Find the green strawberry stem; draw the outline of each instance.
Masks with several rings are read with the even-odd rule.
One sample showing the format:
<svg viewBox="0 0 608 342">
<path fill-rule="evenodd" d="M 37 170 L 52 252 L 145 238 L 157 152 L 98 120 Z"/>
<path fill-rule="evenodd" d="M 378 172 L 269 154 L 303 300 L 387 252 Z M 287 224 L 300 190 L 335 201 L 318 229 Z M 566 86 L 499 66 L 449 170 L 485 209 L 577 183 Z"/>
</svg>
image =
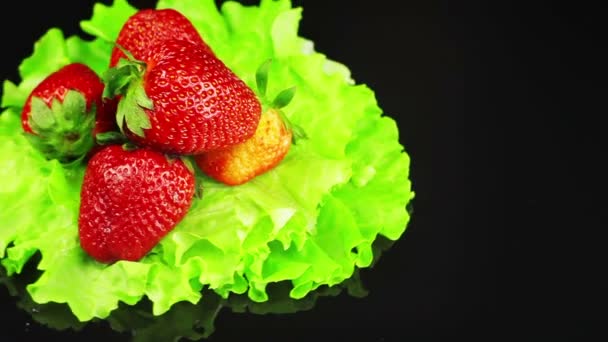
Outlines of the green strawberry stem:
<svg viewBox="0 0 608 342">
<path fill-rule="evenodd" d="M 119 144 L 123 144 L 128 142 L 127 138 L 123 133 L 114 131 L 112 131 L 108 132 L 98 133 L 95 137 L 97 144 L 102 145 Z"/>
<path fill-rule="evenodd" d="M 94 139 L 91 133 L 95 125 L 96 107 L 94 103 L 87 112 L 85 95 L 75 90 L 68 90 L 62 102 L 56 98 L 52 100 L 50 107 L 41 99 L 37 97 L 32 97 L 29 121 L 33 134 L 27 133 L 25 135 L 29 142 L 49 159 L 56 159 L 65 164 L 81 160 L 94 145 Z"/>
<path fill-rule="evenodd" d="M 278 112 L 286 128 L 292 132 L 292 143 L 296 143 L 299 139 L 307 139 L 308 137 L 305 131 L 302 127 L 291 122 L 282 109 L 290 103 L 294 97 L 296 92 L 296 87 L 294 86 L 283 90 L 275 97 L 273 101 L 269 102 L 266 95 L 270 66 L 272 61 L 269 59 L 262 63 L 258 68 L 256 72 L 256 86 L 258 91 L 258 95 L 263 106 L 264 112 L 268 109 L 273 109 Z"/>
<path fill-rule="evenodd" d="M 115 67 L 110 68 L 104 73 L 103 78 L 105 86 L 103 96 L 107 98 L 113 98 L 120 95 L 116 116 L 116 121 L 120 130 L 124 133 L 124 124 L 132 132 L 140 137 L 144 137 L 144 129 L 151 129 L 151 123 L 148 115 L 145 110 L 153 110 L 153 103 L 146 93 L 143 84 L 143 75 L 146 69 L 146 64 L 133 58 L 131 54 L 117 45 L 129 59 L 121 59 Z"/>
</svg>

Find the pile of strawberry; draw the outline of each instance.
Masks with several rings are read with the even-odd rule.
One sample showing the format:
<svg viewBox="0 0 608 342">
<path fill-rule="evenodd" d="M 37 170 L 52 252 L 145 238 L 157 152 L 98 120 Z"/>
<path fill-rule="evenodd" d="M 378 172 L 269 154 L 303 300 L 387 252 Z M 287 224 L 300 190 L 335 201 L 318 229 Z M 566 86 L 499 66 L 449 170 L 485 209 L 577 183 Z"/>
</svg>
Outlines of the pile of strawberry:
<svg viewBox="0 0 608 342">
<path fill-rule="evenodd" d="M 57 159 L 66 165 L 87 163 L 81 191 L 78 223 L 80 244 L 85 252 L 99 262 L 110 263 L 120 260 L 138 261 L 143 257 L 185 217 L 195 196 L 201 193 L 202 184 L 197 184 L 195 165 L 201 172 L 229 186 L 242 184 L 278 165 L 287 153 L 295 136 L 302 134 L 289 123 L 280 109 L 289 103 L 294 94 L 293 87 L 283 91 L 271 102 L 265 100 L 268 69 L 268 62 L 262 64 L 256 75 L 257 93 L 232 72 L 215 54 L 184 15 L 173 9 L 143 9 L 131 16 L 123 26 L 115 43 L 106 73 L 100 76 L 83 63 L 72 63 L 49 75 L 29 95 L 22 111 L 22 127 L 31 143 L 49 159 Z"/>
</svg>

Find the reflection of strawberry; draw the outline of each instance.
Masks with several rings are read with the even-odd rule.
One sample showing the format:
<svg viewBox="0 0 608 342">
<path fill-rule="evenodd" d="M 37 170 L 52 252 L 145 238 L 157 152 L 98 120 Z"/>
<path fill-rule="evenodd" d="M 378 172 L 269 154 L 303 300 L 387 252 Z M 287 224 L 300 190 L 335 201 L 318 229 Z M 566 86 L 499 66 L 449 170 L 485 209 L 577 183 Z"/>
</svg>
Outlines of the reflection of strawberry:
<svg viewBox="0 0 608 342">
<path fill-rule="evenodd" d="M 205 49 L 211 51 L 192 24 L 184 15 L 173 9 L 142 9 L 137 12 L 128 19 L 120 30 L 116 43 L 118 46 L 113 49 L 110 61 L 110 66 L 115 67 L 121 58 L 127 58 L 120 48 L 128 51 L 137 59 L 141 59 L 150 48 L 158 43 L 168 39 L 179 39 L 188 40 L 203 47 Z"/>
<path fill-rule="evenodd" d="M 116 68 L 110 68 L 104 77 L 106 83 L 105 96 L 111 98 L 119 94 L 120 98 L 117 113 L 117 122 L 121 123 L 126 135 L 138 145 L 147 146 L 166 153 L 175 154 L 195 154 L 240 143 L 252 136 L 258 124 L 261 112 L 261 105 L 254 92 L 219 59 L 212 53 L 200 45 L 184 40 L 167 40 L 150 48 L 142 57 L 140 61 L 120 62 Z"/>
<path fill-rule="evenodd" d="M 300 127 L 292 125 L 280 109 L 290 102 L 295 93 L 295 88 L 289 88 L 280 93 L 273 102 L 268 105 L 269 109 L 263 114 L 254 135 L 242 143 L 196 155 L 194 159 L 199 168 L 209 176 L 227 185 L 237 185 L 242 184 L 274 168 L 282 161 L 289 150 L 294 139 L 294 133 L 296 138 L 305 137 L 304 133 Z M 267 76 L 269 64 L 265 63 L 259 69 L 257 75 L 257 85 L 261 98 L 265 99 Z"/>
<path fill-rule="evenodd" d="M 50 159 L 58 159 L 63 162 L 74 160 L 86 155 L 94 145 L 94 133 L 107 131 L 114 128 L 114 124 L 111 101 L 102 102 L 102 96 L 104 85 L 98 75 L 86 65 L 78 63 L 73 63 L 65 66 L 48 76 L 31 92 L 24 105 L 22 112 L 22 126 L 32 144 Z"/>
<path fill-rule="evenodd" d="M 161 153 L 148 149 L 130 149 L 120 145 L 109 145 L 102 149 L 92 157 L 87 165 L 81 191 L 81 200 L 79 216 L 79 236 L 82 249 L 99 262 L 110 263 L 119 260 L 137 261 L 143 257 L 168 233 L 180 222 L 189 209 L 195 190 L 195 181 L 193 171 L 180 159 L 171 160 Z"/>
</svg>

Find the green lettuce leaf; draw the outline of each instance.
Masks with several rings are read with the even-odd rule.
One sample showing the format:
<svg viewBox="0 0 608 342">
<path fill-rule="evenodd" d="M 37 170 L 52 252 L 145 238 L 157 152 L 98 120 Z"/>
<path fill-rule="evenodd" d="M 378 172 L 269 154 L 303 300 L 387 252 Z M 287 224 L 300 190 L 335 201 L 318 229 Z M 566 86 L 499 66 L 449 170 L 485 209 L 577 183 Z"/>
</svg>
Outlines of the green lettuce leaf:
<svg viewBox="0 0 608 342">
<path fill-rule="evenodd" d="M 20 84 L 4 81 L 0 119 L 0 240 L 0 261 L 10 275 L 19 273 L 35 252 L 39 252 L 41 276 L 26 287 L 36 303 L 66 303 L 81 321 L 108 317 L 120 304 L 133 305 L 147 297 L 152 303 L 154 315 L 161 315 L 179 302 L 197 303 L 206 300 L 200 291 L 206 287 L 226 299 L 233 294 L 246 294 L 254 302 L 268 301 L 267 284 L 288 281 L 293 285 L 289 293 L 292 298 L 301 298 L 323 285 L 336 285 L 352 276 L 357 267 L 370 267 L 374 255 L 372 244 L 379 236 L 398 241 L 410 221 L 406 207 L 414 197 L 409 178 L 409 157 L 400 144 L 396 122 L 382 112 L 371 89 L 353 80 L 347 67 L 314 50 L 313 42 L 297 35 L 303 9 L 293 7 L 288 0 L 262 0 L 258 6 L 245 6 L 236 2 L 227 2 L 219 9 L 212 0 L 159 0 L 157 8 L 176 8 L 189 18 L 215 53 L 252 88 L 255 84 L 255 71 L 265 60 L 272 59 L 269 74 L 268 93 L 271 97 L 283 89 L 296 85 L 298 94 L 284 110 L 291 121 L 305 130 L 309 138 L 297 143 L 278 167 L 242 186 L 228 187 L 199 173 L 198 177 L 204 188 L 202 199 L 196 199 L 184 220 L 141 261 L 105 265 L 93 261 L 79 248 L 77 223 L 80 189 L 85 166 L 66 170 L 58 162 L 44 159 L 22 136 L 19 113 L 30 91 L 48 74 L 71 62 L 83 62 L 101 74 L 109 62 L 113 42 L 125 21 L 137 10 L 125 0 L 115 0 L 112 5 L 95 4 L 91 19 L 80 21 L 83 31 L 93 36 L 93 41 L 75 36 L 65 38 L 59 29 L 52 28 L 34 44 L 34 52 L 19 65 Z"/>
<path fill-rule="evenodd" d="M 144 299 L 132 305 L 121 304 L 105 319 L 110 327 L 117 332 L 126 332 L 132 334 L 132 342 L 175 341 L 183 339 L 198 340 L 210 337 L 215 332 L 215 320 L 222 311 L 227 309 L 236 313 L 248 312 L 256 315 L 277 314 L 288 314 L 310 310 L 315 306 L 318 298 L 326 296 L 337 296 L 345 292 L 352 296 L 359 298 L 365 297 L 368 293 L 363 285 L 356 269 L 353 276 L 336 286 L 325 286 L 310 292 L 304 298 L 294 299 L 290 294 L 291 286 L 290 282 L 279 282 L 268 285 L 269 300 L 262 302 L 252 301 L 246 294 L 232 295 L 226 300 L 207 288 L 203 290 L 205 299 L 195 304 L 187 302 L 176 303 L 166 312 L 161 315 L 153 315 L 150 310 L 151 304 L 150 300 Z M 11 277 L 6 276 L 4 269 L 0 266 L 0 282 L 7 286 L 11 295 L 17 297 L 17 306 L 31 314 L 33 320 L 49 328 L 60 331 L 67 330 L 80 331 L 91 322 L 80 322 L 68 305 L 55 303 L 42 304 L 35 302 L 25 289 L 29 278 L 35 275 L 32 269 L 24 270 L 23 274 Z M 375 243 L 376 255 L 380 254 L 379 244 Z"/>
<path fill-rule="evenodd" d="M 132 15 L 136 12 L 136 8 L 132 6 L 125 0 L 115 0 L 111 6 L 107 6 L 101 3 L 95 3 L 93 10 L 93 17 L 89 20 L 83 20 L 79 23 L 83 31 L 93 36 L 95 36 L 111 44 L 117 39 L 122 26 L 127 20 Z M 109 63 L 109 55 L 106 55 L 107 63 Z"/>
</svg>

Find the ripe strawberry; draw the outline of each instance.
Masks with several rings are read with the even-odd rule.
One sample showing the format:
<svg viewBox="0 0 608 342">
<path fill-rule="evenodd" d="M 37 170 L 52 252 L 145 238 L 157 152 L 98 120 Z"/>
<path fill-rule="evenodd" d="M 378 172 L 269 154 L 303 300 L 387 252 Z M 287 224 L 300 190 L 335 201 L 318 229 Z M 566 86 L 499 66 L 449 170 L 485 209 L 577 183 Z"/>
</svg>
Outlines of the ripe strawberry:
<svg viewBox="0 0 608 342">
<path fill-rule="evenodd" d="M 240 185 L 276 167 L 284 158 L 288 152 L 295 137 L 299 138 L 306 136 L 300 127 L 292 125 L 280 109 L 290 102 L 295 93 L 295 88 L 289 88 L 280 93 L 272 103 L 268 105 L 269 109 L 262 116 L 254 135 L 249 139 L 241 143 L 221 149 L 214 150 L 194 156 L 195 162 L 201 170 L 209 176 L 227 185 Z M 266 87 L 269 64 L 265 63 L 260 68 L 256 76 L 258 89 L 261 98 L 265 100 Z"/>
<path fill-rule="evenodd" d="M 29 95 L 22 110 L 22 127 L 31 143 L 50 159 L 57 159 L 63 162 L 67 162 L 75 160 L 86 155 L 94 145 L 93 133 L 102 132 L 113 129 L 115 113 L 111 112 L 112 106 L 112 100 L 102 101 L 102 96 L 104 85 L 100 77 L 86 65 L 79 63 L 72 63 L 63 67 L 46 77 L 42 82 L 37 85 Z"/>
<path fill-rule="evenodd" d="M 190 168 L 180 159 L 171 160 L 161 153 L 148 149 L 127 149 L 121 145 L 108 145 L 93 156 L 87 165 L 81 191 L 81 199 L 78 223 L 80 243 L 84 251 L 99 262 L 110 263 L 120 260 L 136 261 L 144 257 L 168 233 L 183 219 L 190 207 L 195 190 L 195 178 Z"/>
<path fill-rule="evenodd" d="M 128 51 L 137 59 L 141 59 L 150 48 L 158 43 L 168 39 L 181 39 L 190 41 L 201 46 L 206 50 L 211 51 L 192 24 L 184 15 L 173 9 L 142 9 L 137 12 L 128 19 L 122 27 L 120 32 L 116 41 L 117 46 L 113 49 L 110 61 L 110 67 L 115 67 L 121 58 L 127 59 L 121 48 Z"/>
<path fill-rule="evenodd" d="M 236 144 L 244 141 L 253 135 L 258 124 L 261 112 L 261 105 L 254 92 L 219 59 L 213 54 L 198 44 L 183 40 L 167 40 L 150 48 L 142 57 L 142 61 L 133 60 L 129 62 L 120 63 L 116 68 L 110 68 L 104 77 L 106 82 L 105 97 L 120 96 L 117 114 L 117 120 L 126 135 L 138 145 L 150 147 L 169 154 L 195 154 Z"/>
</svg>

